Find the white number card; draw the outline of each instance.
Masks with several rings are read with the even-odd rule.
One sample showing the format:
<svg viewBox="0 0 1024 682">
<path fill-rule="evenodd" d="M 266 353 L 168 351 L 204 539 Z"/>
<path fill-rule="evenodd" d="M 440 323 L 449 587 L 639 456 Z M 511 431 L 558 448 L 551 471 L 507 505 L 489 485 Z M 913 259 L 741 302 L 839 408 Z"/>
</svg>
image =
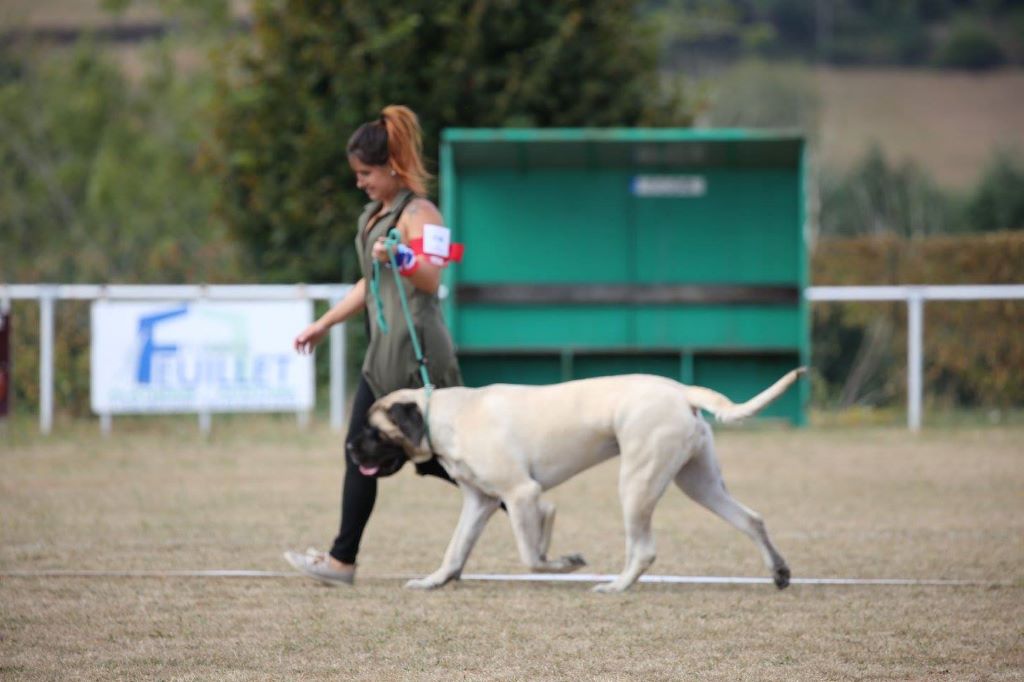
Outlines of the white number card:
<svg viewBox="0 0 1024 682">
<path fill-rule="evenodd" d="M 423 236 L 423 251 L 427 255 L 439 256 L 446 259 L 449 257 L 450 247 L 450 230 L 442 226 L 430 224 L 425 224 Z"/>
</svg>

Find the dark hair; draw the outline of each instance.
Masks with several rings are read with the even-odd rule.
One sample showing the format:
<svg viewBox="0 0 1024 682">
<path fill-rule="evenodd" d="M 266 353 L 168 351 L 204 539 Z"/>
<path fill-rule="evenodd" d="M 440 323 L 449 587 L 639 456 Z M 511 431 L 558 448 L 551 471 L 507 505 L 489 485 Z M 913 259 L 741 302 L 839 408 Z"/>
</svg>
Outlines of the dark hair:
<svg viewBox="0 0 1024 682">
<path fill-rule="evenodd" d="M 347 153 L 367 165 L 378 166 L 389 164 L 405 185 L 418 195 L 425 195 L 427 182 L 430 176 L 425 170 L 422 159 L 422 132 L 417 118 L 410 108 L 400 105 L 389 105 L 383 109 L 379 118 L 361 125 L 351 136 L 347 145 Z"/>
</svg>

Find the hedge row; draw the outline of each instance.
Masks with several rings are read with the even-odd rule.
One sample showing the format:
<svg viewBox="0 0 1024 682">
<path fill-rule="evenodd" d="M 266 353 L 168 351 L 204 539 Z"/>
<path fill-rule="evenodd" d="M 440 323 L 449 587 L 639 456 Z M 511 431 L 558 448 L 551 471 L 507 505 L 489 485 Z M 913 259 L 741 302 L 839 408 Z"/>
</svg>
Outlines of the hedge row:
<svg viewBox="0 0 1024 682">
<path fill-rule="evenodd" d="M 929 400 L 957 405 L 1007 406 L 1024 404 L 1024 300 L 926 303 L 924 319 L 925 387 Z M 963 284 L 1008 284 L 1024 282 L 1024 231 L 910 240 L 891 237 L 868 237 L 822 241 L 816 245 L 812 259 L 812 281 L 817 285 Z M 813 328 L 814 364 L 819 381 L 815 394 L 818 402 L 845 405 L 856 403 L 882 404 L 904 399 L 906 381 L 906 305 L 899 303 L 815 304 Z"/>
</svg>

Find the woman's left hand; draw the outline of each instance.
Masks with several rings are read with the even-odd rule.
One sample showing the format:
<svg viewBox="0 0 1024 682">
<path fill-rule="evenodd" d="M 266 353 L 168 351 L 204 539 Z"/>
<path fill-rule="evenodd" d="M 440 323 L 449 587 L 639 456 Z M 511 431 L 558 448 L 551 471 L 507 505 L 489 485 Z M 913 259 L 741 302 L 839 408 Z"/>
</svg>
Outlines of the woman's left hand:
<svg viewBox="0 0 1024 682">
<path fill-rule="evenodd" d="M 389 262 L 389 257 L 388 255 L 384 237 L 379 237 L 372 246 L 372 257 L 379 262 L 384 263 Z"/>
</svg>

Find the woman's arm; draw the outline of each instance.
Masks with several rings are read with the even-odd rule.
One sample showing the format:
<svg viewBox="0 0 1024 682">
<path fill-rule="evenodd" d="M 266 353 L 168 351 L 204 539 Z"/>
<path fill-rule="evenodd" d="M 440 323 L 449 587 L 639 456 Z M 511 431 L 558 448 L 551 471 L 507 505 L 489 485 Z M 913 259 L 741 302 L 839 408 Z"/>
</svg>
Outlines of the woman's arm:
<svg viewBox="0 0 1024 682">
<path fill-rule="evenodd" d="M 366 297 L 366 288 L 365 279 L 360 278 L 338 303 L 333 306 L 317 320 L 297 335 L 294 341 L 294 346 L 297 352 L 304 354 L 312 352 L 313 348 L 320 343 L 333 325 L 345 321 L 357 312 L 365 307 Z"/>
<path fill-rule="evenodd" d="M 443 218 L 433 203 L 425 199 L 414 199 L 404 210 L 398 222 L 398 227 L 401 234 L 403 243 L 408 244 L 411 240 L 423 238 L 424 224 L 444 225 Z M 431 263 L 424 257 L 418 256 L 419 266 L 408 278 L 415 287 L 430 294 L 435 294 L 439 288 L 441 268 Z M 379 240 L 374 246 L 373 255 L 382 262 L 387 262 L 388 258 L 383 245 L 383 240 Z"/>
</svg>

